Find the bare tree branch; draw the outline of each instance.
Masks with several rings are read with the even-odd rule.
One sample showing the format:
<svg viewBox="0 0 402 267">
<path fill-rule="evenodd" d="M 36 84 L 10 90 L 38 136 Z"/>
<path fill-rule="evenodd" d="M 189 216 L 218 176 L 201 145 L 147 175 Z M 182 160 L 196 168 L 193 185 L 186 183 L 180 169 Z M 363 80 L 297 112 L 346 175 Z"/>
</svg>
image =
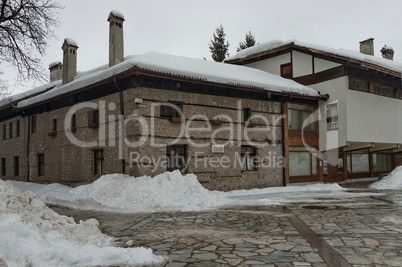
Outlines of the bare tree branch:
<svg viewBox="0 0 402 267">
<path fill-rule="evenodd" d="M 59 26 L 59 21 L 57 17 L 57 11 L 63 8 L 60 5 L 52 0 L 1 0 L 0 5 L 0 63 L 6 62 L 12 64 L 18 71 L 18 81 L 35 80 L 45 80 L 46 76 L 41 64 L 41 58 L 45 54 L 49 39 L 54 38 L 53 28 Z"/>
</svg>

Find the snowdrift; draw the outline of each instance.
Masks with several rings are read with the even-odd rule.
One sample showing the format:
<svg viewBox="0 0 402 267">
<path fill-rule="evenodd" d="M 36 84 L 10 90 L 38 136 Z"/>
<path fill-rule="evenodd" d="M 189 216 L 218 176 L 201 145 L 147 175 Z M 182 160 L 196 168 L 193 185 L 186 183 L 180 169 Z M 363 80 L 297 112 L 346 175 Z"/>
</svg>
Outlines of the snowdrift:
<svg viewBox="0 0 402 267">
<path fill-rule="evenodd" d="M 57 214 L 49 208 L 31 192 L 22 193 L 10 183 L 0 180 L 0 262 L 5 262 L 9 267 L 18 266 L 90 266 L 125 265 L 143 265 L 165 261 L 162 257 L 153 255 L 152 250 L 143 248 L 132 248 L 126 249 L 114 247 L 112 238 L 101 233 L 98 227 L 99 223 L 94 219 L 82 221 L 77 225 L 72 218 Z"/>
<path fill-rule="evenodd" d="M 391 173 L 380 180 L 370 185 L 371 188 L 376 189 L 384 190 L 391 189 L 402 189 L 402 166 L 398 166 L 400 167 L 395 168 Z"/>
<path fill-rule="evenodd" d="M 137 212 L 180 211 L 198 211 L 216 208 L 232 202 L 225 197 L 223 192 L 209 191 L 202 186 L 194 174 L 188 174 L 184 176 L 178 171 L 162 173 L 154 177 L 144 176 L 136 178 L 127 175 L 119 174 L 104 175 L 91 184 L 81 186 L 73 188 L 58 184 L 43 185 L 13 182 L 15 185 L 24 190 L 30 190 L 39 196 L 45 203 L 62 205 L 74 208 L 93 210 L 97 210 L 130 213 Z"/>
</svg>

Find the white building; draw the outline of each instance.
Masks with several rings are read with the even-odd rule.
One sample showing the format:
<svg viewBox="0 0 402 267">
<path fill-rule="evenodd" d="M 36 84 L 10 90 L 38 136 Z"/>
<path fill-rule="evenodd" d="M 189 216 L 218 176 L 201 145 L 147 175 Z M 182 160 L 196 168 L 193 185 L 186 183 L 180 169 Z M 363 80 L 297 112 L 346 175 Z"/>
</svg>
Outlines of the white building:
<svg viewBox="0 0 402 267">
<path fill-rule="evenodd" d="M 402 89 L 401 78 L 402 64 L 392 61 L 394 52 L 391 47 L 384 47 L 381 51 L 384 58 L 374 57 L 373 38 L 360 42 L 360 52 L 342 49 L 335 49 L 294 40 L 288 41 L 275 41 L 264 43 L 242 51 L 226 59 L 226 63 L 244 65 L 259 69 L 291 79 L 315 89 L 321 93 L 330 95 L 328 101 L 320 101 L 319 108 L 319 145 L 315 154 L 319 158 L 316 172 L 318 176 L 307 179 L 305 171 L 306 167 L 299 157 L 294 157 L 297 162 L 292 162 L 292 151 L 304 149 L 293 147 L 291 136 L 287 141 L 288 152 L 290 161 L 288 165 L 289 173 L 289 181 L 307 181 L 320 179 L 322 181 L 339 181 L 369 177 L 376 177 L 388 172 L 393 169 L 395 165 L 400 165 L 402 137 Z M 292 128 L 292 112 L 289 106 L 288 127 Z"/>
</svg>

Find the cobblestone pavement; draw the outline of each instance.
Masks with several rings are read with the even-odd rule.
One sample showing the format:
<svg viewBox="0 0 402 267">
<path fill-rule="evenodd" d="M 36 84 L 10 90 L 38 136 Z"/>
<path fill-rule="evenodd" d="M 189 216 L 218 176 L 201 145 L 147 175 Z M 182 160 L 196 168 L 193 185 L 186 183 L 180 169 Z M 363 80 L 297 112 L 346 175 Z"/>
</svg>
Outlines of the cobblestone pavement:
<svg viewBox="0 0 402 267">
<path fill-rule="evenodd" d="M 290 204 L 286 206 L 232 207 L 206 212 L 173 212 L 146 214 L 121 214 L 81 211 L 60 207 L 53 207 L 58 213 L 73 216 L 76 220 L 94 218 L 99 219 L 101 231 L 115 237 L 121 246 L 140 246 L 152 248 L 155 254 L 167 256 L 168 260 L 163 266 L 170 267 L 193 266 L 276 266 L 280 267 L 295 266 L 333 267 L 394 266 L 402 266 L 402 207 L 395 202 L 402 202 L 402 192 L 388 190 L 387 194 L 371 196 L 367 195 L 356 198 L 342 198 L 320 197 L 311 202 Z"/>
</svg>

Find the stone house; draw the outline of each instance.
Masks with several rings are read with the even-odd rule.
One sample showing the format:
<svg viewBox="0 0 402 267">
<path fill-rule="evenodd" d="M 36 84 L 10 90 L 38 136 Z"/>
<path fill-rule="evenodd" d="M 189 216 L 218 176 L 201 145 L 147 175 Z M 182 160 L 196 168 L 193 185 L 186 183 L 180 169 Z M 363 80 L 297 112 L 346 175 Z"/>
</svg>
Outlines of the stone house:
<svg viewBox="0 0 402 267">
<path fill-rule="evenodd" d="M 0 101 L 0 178 L 45 183 L 60 183 L 73 186 L 92 182 L 103 174 L 120 173 L 136 176 L 148 175 L 152 176 L 168 170 L 178 169 L 185 173 L 195 173 L 202 184 L 209 189 L 226 190 L 285 185 L 289 180 L 286 170 L 289 155 L 286 151 L 287 135 L 290 130 L 286 123 L 286 111 L 293 104 L 299 115 L 311 114 L 328 97 L 309 87 L 264 71 L 252 68 L 156 53 L 124 57 L 123 36 L 124 17 L 120 12 L 112 11 L 108 18 L 110 30 L 109 47 L 109 63 L 87 72 L 77 72 L 78 44 L 70 38 L 65 39 L 62 46 L 63 61 L 50 64 L 50 83 Z M 308 132 L 316 131 L 314 135 L 307 137 L 307 141 L 313 148 L 318 145 L 318 122 L 312 119 Z M 302 135 L 291 141 L 302 143 Z M 299 111 L 298 107 L 308 107 Z"/>
</svg>

